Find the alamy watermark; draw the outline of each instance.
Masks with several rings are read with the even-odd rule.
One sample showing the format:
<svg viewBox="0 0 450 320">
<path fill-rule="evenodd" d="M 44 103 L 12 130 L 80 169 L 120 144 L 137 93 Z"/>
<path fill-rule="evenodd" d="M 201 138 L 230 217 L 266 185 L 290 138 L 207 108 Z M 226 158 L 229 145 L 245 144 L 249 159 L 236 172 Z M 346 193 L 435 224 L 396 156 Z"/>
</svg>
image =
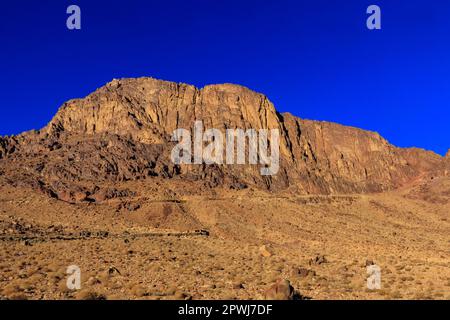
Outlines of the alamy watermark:
<svg viewBox="0 0 450 320">
<path fill-rule="evenodd" d="M 72 265 L 67 268 L 66 273 L 69 275 L 66 282 L 66 285 L 69 290 L 80 290 L 81 288 L 81 269 L 76 265 Z"/>
<path fill-rule="evenodd" d="M 66 12 L 69 15 L 66 21 L 66 25 L 69 30 L 81 30 L 81 8 L 77 5 L 71 5 L 67 7 Z M 369 30 L 381 30 L 381 8 L 377 5 L 371 5 L 367 7 L 366 13 L 371 15 L 367 18 L 366 25 Z"/>
<path fill-rule="evenodd" d="M 374 265 L 367 266 L 367 276 L 368 274 L 367 281 L 367 288 L 370 290 L 380 290 L 381 288 L 381 269 L 378 265 L 372 264 Z"/>
<path fill-rule="evenodd" d="M 210 129 L 204 130 L 202 121 L 195 121 L 193 131 L 193 138 L 190 130 L 184 129 L 177 129 L 173 131 L 172 137 L 172 141 L 180 142 L 172 149 L 171 156 L 172 162 L 176 164 L 195 164 L 200 165 L 204 163 L 208 165 L 215 164 L 240 165 L 247 164 L 256 165 L 260 164 L 262 166 L 260 170 L 261 175 L 265 176 L 278 174 L 279 168 L 280 157 L 279 152 L 279 138 L 280 134 L 278 129 L 261 129 L 257 130 L 253 129 L 226 129 L 225 138 L 221 130 L 215 129 Z M 246 150 L 248 150 L 248 158 L 246 155 Z M 270 156 L 268 153 L 270 147 Z"/>
<path fill-rule="evenodd" d="M 69 30 L 80 30 L 81 28 L 81 10 L 79 6 L 75 5 L 71 5 L 67 7 L 66 13 L 71 15 L 67 18 L 66 23 L 66 25 Z"/>
<path fill-rule="evenodd" d="M 367 28 L 370 30 L 380 30 L 381 28 L 381 9 L 379 6 L 375 5 L 370 5 L 367 9 L 367 14 L 370 14 L 366 22 Z"/>
</svg>

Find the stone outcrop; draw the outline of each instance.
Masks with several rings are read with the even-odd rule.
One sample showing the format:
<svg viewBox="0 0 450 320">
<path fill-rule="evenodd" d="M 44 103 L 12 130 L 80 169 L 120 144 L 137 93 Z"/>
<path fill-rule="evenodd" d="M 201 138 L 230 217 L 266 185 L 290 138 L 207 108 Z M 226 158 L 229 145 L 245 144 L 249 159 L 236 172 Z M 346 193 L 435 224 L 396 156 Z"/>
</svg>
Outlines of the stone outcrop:
<svg viewBox="0 0 450 320">
<path fill-rule="evenodd" d="M 264 299 L 267 300 L 297 300 L 301 298 L 300 294 L 296 292 L 294 288 L 292 286 L 289 280 L 283 279 L 279 279 L 270 287 L 264 292 Z"/>
<path fill-rule="evenodd" d="M 400 187 L 418 179 L 432 171 L 444 171 L 449 163 L 435 153 L 417 149 L 403 149 L 392 146 L 377 133 L 326 122 L 303 120 L 288 113 L 280 114 L 266 96 L 234 84 L 210 85 L 200 89 L 193 86 L 147 78 L 114 80 L 83 99 L 77 99 L 66 102 L 46 127 L 39 131 L 31 131 L 15 137 L 0 138 L 0 170 L 11 183 L 39 180 L 57 194 L 60 187 L 67 197 L 69 186 L 90 182 L 94 183 L 149 179 L 153 177 L 187 179 L 204 181 L 206 187 L 226 186 L 237 189 L 252 186 L 272 191 L 289 190 L 302 194 L 315 193 L 325 194 L 378 192 Z M 259 175 L 259 166 L 243 165 L 174 165 L 170 159 L 170 153 L 174 145 L 170 140 L 173 130 L 179 128 L 192 129 L 195 120 L 202 120 L 205 128 L 214 128 L 222 130 L 238 128 L 247 129 L 279 129 L 281 158 L 278 175 L 266 177 Z"/>
</svg>

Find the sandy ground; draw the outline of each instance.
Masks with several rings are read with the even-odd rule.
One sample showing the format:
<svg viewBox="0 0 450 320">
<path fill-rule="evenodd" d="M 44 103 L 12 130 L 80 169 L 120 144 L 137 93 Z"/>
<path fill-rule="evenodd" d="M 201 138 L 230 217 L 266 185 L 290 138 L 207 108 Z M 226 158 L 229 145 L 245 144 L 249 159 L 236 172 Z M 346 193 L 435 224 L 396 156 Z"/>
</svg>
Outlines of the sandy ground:
<svg viewBox="0 0 450 320">
<path fill-rule="evenodd" d="M 0 298 L 17 299 L 262 299 L 267 288 L 279 278 L 288 279 L 296 290 L 306 299 L 450 299 L 450 203 L 407 198 L 405 191 L 368 195 L 301 196 L 286 193 L 276 195 L 253 190 L 230 191 L 218 189 L 205 196 L 187 192 L 170 192 L 166 190 L 187 190 L 193 186 L 168 187 L 163 180 L 158 187 L 150 188 L 143 182 L 130 182 L 125 187 L 138 191 L 134 198 L 108 200 L 103 203 L 69 204 L 26 189 L 0 186 Z M 367 265 L 379 265 L 381 272 L 381 290 L 367 289 Z M 81 290 L 67 289 L 67 267 L 77 265 L 81 271 Z M 201 229 L 209 230 L 209 235 L 193 232 Z"/>
</svg>

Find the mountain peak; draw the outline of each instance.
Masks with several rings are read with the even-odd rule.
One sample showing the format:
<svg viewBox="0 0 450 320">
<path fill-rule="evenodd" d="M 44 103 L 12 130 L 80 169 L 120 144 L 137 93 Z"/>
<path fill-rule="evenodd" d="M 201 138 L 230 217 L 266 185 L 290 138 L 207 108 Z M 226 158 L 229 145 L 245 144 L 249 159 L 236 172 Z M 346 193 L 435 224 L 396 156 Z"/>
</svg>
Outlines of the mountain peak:
<svg viewBox="0 0 450 320">
<path fill-rule="evenodd" d="M 178 128 L 190 128 L 195 120 L 202 120 L 209 126 L 220 129 L 225 127 L 254 128 L 279 128 L 279 123 L 276 111 L 272 103 L 263 95 L 255 92 L 245 87 L 233 84 L 208 85 L 201 89 L 191 85 L 160 80 L 152 78 L 126 78 L 115 79 L 83 99 L 76 99 L 69 101 L 63 105 L 47 127 L 47 132 L 64 131 L 90 134 L 104 132 L 114 133 L 119 135 L 130 134 L 139 141 L 153 143 L 159 140 L 161 135 L 167 134 Z M 156 134 L 148 134 L 156 130 Z"/>
</svg>

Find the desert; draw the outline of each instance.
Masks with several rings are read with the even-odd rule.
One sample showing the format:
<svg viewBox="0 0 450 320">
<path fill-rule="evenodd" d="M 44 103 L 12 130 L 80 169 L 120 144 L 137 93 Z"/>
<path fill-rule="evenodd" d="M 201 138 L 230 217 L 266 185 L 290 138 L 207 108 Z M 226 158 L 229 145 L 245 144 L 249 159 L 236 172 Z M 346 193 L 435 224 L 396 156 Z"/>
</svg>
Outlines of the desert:
<svg viewBox="0 0 450 320">
<path fill-rule="evenodd" d="M 142 299 L 159 300 L 244 299 L 450 299 L 450 157 L 421 149 L 395 147 L 377 133 L 334 123 L 302 119 L 289 113 L 279 113 L 268 97 L 242 86 L 231 84 L 208 85 L 203 88 L 146 77 L 115 79 L 82 99 L 74 99 L 64 103 L 45 127 L 0 139 L 0 299 Z M 175 164 L 171 159 L 171 152 L 176 144 L 172 139 L 173 130 L 192 127 L 197 120 L 224 133 L 229 128 L 280 130 L 280 159 L 278 172 L 273 175 L 261 176 L 260 165 L 242 164 Z M 67 288 L 67 268 L 73 265 L 80 267 L 81 289 Z M 368 288 L 368 266 L 379 266 L 382 287 Z"/>
</svg>

